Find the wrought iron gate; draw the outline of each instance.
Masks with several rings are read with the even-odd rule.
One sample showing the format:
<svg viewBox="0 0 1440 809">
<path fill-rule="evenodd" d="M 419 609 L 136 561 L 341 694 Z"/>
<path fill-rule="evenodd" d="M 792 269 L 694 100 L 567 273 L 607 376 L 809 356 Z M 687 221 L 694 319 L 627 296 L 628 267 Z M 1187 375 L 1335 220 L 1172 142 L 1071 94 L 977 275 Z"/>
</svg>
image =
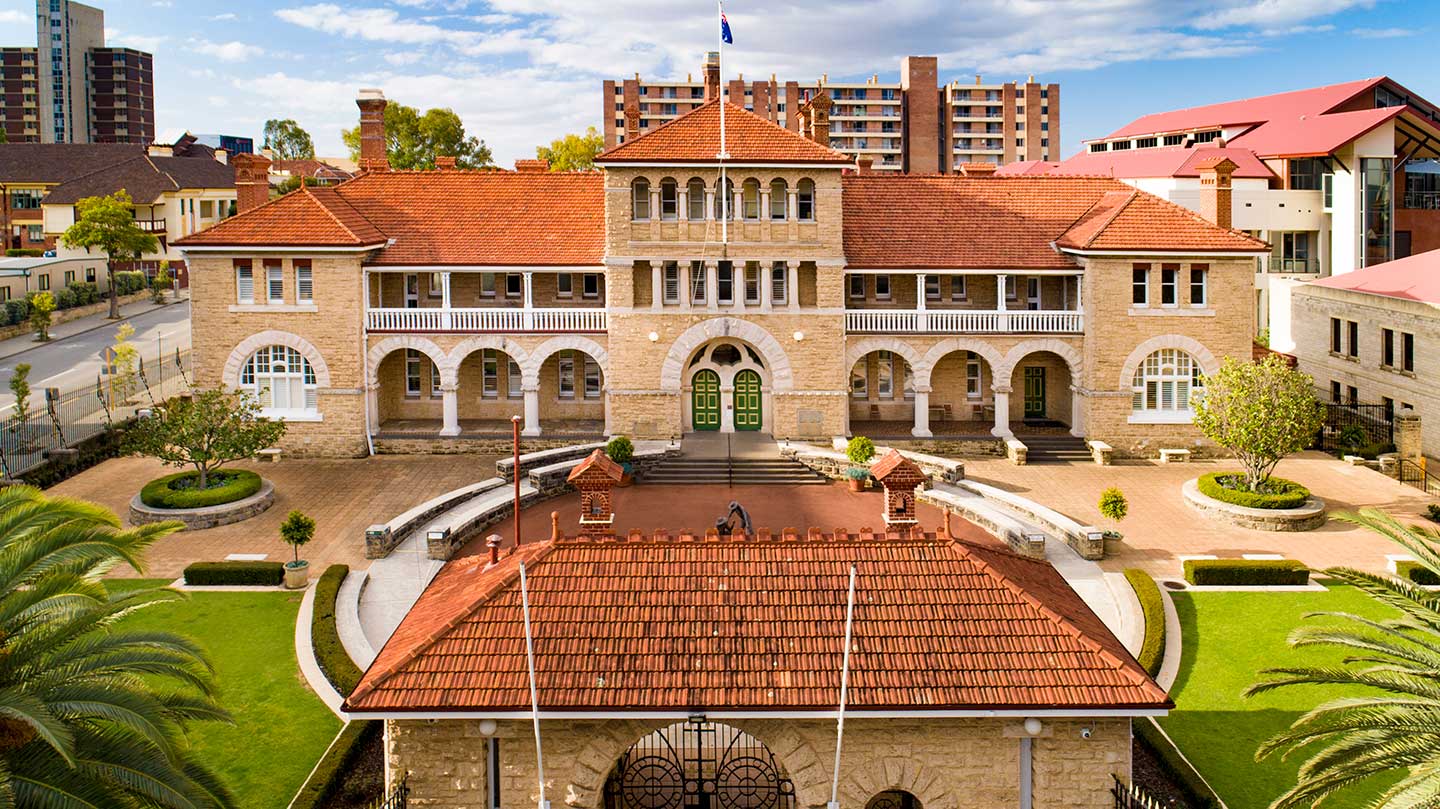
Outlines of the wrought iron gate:
<svg viewBox="0 0 1440 809">
<path fill-rule="evenodd" d="M 703 721 L 689 721 L 658 730 L 635 743 L 618 761 L 605 786 L 605 809 L 795 809 L 794 784 L 784 775 L 770 750 L 753 736 L 726 725 Z"/>
</svg>

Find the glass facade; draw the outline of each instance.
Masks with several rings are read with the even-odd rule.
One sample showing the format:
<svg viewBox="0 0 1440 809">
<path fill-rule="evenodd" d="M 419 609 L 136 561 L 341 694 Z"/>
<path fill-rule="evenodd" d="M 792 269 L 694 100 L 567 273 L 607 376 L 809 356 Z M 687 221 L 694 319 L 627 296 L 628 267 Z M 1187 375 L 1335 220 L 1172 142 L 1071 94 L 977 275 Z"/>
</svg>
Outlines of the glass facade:
<svg viewBox="0 0 1440 809">
<path fill-rule="evenodd" d="M 1360 162 L 1363 185 L 1362 208 L 1360 220 L 1360 238 L 1363 245 L 1362 266 L 1370 266 L 1388 261 L 1393 257 L 1392 244 L 1393 227 L 1392 160 L 1388 158 L 1362 158 Z"/>
</svg>

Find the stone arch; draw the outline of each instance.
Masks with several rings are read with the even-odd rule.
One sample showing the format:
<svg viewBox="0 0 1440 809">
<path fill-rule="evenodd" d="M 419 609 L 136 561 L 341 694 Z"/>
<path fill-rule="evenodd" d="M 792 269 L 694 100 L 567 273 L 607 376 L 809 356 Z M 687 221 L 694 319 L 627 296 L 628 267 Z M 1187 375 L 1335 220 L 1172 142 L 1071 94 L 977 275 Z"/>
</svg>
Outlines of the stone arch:
<svg viewBox="0 0 1440 809">
<path fill-rule="evenodd" d="M 897 338 L 877 337 L 870 337 L 858 341 L 846 347 L 845 372 L 849 374 L 854 365 L 867 355 L 875 351 L 885 350 L 902 357 L 909 365 L 918 385 L 922 375 L 928 386 L 933 364 L 926 364 L 926 358 L 911 345 Z"/>
<path fill-rule="evenodd" d="M 1118 383 L 1117 390 L 1130 390 L 1133 385 L 1135 373 L 1145 358 L 1156 351 L 1168 348 L 1180 349 L 1189 354 L 1199 363 L 1202 373 L 1208 376 L 1218 371 L 1219 361 L 1209 349 L 1197 340 L 1189 336 L 1173 334 L 1155 336 L 1143 341 L 1132 350 L 1123 365 Z"/>
<path fill-rule="evenodd" d="M 947 787 L 944 779 L 929 771 L 916 759 L 906 756 L 890 756 L 867 759 L 857 767 L 850 768 L 842 787 L 842 794 L 849 793 L 850 801 L 841 801 L 862 808 L 878 793 L 893 790 L 903 790 L 916 798 L 924 809 L 940 809 L 958 805 L 957 799 Z"/>
<path fill-rule="evenodd" d="M 532 350 L 526 359 L 516 358 L 526 379 L 530 381 L 537 380 L 544 362 L 551 356 L 563 350 L 578 350 L 590 355 L 600 367 L 602 375 L 608 380 L 608 353 L 605 347 L 590 338 L 577 335 L 561 335 L 547 340 Z"/>
<path fill-rule="evenodd" d="M 1009 379 L 1016 365 L 1029 354 L 1040 352 L 1049 352 L 1057 355 L 1064 359 L 1069 367 L 1072 380 L 1079 381 L 1083 362 L 1083 358 L 1079 351 L 1064 341 L 1052 338 L 1044 338 L 1025 341 L 1013 347 L 1004 357 L 1002 367 L 996 370 L 997 378 Z"/>
<path fill-rule="evenodd" d="M 263 347 L 273 345 L 281 345 L 296 349 L 309 363 L 316 376 L 316 386 L 323 389 L 331 387 L 330 372 L 322 354 L 314 345 L 301 336 L 288 332 L 277 330 L 266 330 L 252 335 L 241 341 L 232 351 L 227 359 L 222 371 L 222 383 L 231 388 L 239 388 L 239 377 L 241 369 L 250 356 Z"/>
<path fill-rule="evenodd" d="M 794 388 L 793 372 L 787 355 L 778 341 L 765 329 L 749 321 L 731 317 L 718 317 L 693 325 L 676 338 L 662 364 L 660 374 L 660 387 L 662 391 L 679 393 L 682 388 L 682 377 L 686 364 L 697 348 L 714 339 L 729 337 L 749 343 L 761 353 L 769 366 L 771 384 L 774 391 L 787 391 Z"/>
<path fill-rule="evenodd" d="M 1000 352 L 993 346 L 981 340 L 964 337 L 952 337 L 941 341 L 929 349 L 915 369 L 915 385 L 929 387 L 931 384 L 931 373 L 936 364 L 947 355 L 956 351 L 970 351 L 982 357 L 990 365 L 992 376 L 998 377 L 999 369 L 1003 368 L 1004 361 Z"/>
<path fill-rule="evenodd" d="M 465 338 L 452 348 L 448 355 L 448 361 L 458 377 L 459 370 L 464 360 L 476 351 L 491 349 L 505 353 L 521 367 L 523 376 L 530 355 L 518 344 L 509 338 L 497 335 L 480 335 Z"/>
<path fill-rule="evenodd" d="M 442 385 L 458 385 L 457 365 L 451 363 L 451 357 L 430 339 L 413 335 L 395 335 L 384 338 L 371 347 L 367 354 L 367 384 L 373 387 L 378 385 L 378 370 L 380 364 L 388 354 L 401 349 L 414 349 L 428 356 L 440 371 Z"/>
</svg>

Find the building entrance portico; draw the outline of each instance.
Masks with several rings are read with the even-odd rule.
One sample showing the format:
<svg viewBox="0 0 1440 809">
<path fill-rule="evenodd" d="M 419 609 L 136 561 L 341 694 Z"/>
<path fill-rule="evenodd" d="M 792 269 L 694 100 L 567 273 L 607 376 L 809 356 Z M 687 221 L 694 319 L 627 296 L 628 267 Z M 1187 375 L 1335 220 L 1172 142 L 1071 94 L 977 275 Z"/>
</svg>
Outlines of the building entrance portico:
<svg viewBox="0 0 1440 809">
<path fill-rule="evenodd" d="M 733 338 L 717 338 L 697 348 L 688 363 L 685 395 L 681 397 L 685 411 L 682 418 L 686 431 L 708 432 L 717 431 L 726 433 L 764 430 L 772 418 L 773 404 L 769 365 L 755 347 L 744 341 Z"/>
</svg>

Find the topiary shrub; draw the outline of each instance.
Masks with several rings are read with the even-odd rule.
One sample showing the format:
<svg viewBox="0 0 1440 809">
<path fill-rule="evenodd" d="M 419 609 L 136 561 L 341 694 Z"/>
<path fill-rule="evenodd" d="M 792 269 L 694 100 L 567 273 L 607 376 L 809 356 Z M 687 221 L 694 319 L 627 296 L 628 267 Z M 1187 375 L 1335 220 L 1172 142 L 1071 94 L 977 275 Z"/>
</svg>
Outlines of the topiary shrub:
<svg viewBox="0 0 1440 809">
<path fill-rule="evenodd" d="M 627 464 L 632 460 L 634 453 L 634 444 L 627 436 L 619 435 L 611 439 L 605 446 L 605 454 L 614 462 L 622 465 Z"/>
<path fill-rule="evenodd" d="M 183 472 L 153 480 L 142 489 L 140 495 L 143 503 L 153 508 L 172 509 L 200 508 L 230 503 L 252 496 L 260 490 L 262 483 L 259 475 L 248 470 L 226 469 L 210 473 L 207 487 L 203 489 L 198 488 L 198 472 Z"/>
<path fill-rule="evenodd" d="M 1124 570 L 1125 577 L 1132 587 L 1140 603 L 1144 620 L 1144 632 L 1142 646 L 1136 659 L 1152 678 L 1157 677 L 1163 662 L 1166 641 L 1165 614 L 1162 593 L 1153 578 L 1143 570 L 1133 568 Z"/>
<path fill-rule="evenodd" d="M 350 569 L 345 565 L 330 565 L 316 584 L 311 631 L 312 646 L 317 660 L 327 679 L 342 696 L 348 696 L 359 682 L 363 673 L 355 664 L 346 651 L 339 636 L 336 620 L 336 611 L 338 592 Z"/>
<path fill-rule="evenodd" d="M 846 450 L 846 455 L 851 462 L 857 464 L 869 464 L 876 454 L 876 449 L 873 441 L 866 436 L 855 436 L 849 440 Z"/>
<path fill-rule="evenodd" d="M 1213 560 L 1193 559 L 1184 561 L 1184 578 L 1190 584 L 1200 586 L 1302 586 L 1308 583 L 1309 569 L 1301 562 L 1294 560 L 1273 560 L 1219 559 Z"/>
<path fill-rule="evenodd" d="M 195 586 L 279 586 L 284 579 L 284 565 L 278 562 L 252 561 L 223 561 L 219 562 L 201 562 L 193 563 L 185 568 L 183 575 L 185 584 Z"/>
<path fill-rule="evenodd" d="M 1309 490 L 1295 482 L 1272 476 L 1261 484 L 1259 493 L 1243 490 L 1243 474 L 1230 472 L 1219 472 L 1201 476 L 1196 483 L 1200 492 L 1210 498 L 1238 506 L 1261 509 L 1287 509 L 1302 507 L 1310 496 Z"/>
<path fill-rule="evenodd" d="M 1430 569 L 1417 561 L 1409 560 L 1396 561 L 1396 573 L 1398 577 L 1419 585 L 1430 586 L 1440 586 L 1440 576 Z"/>
</svg>

